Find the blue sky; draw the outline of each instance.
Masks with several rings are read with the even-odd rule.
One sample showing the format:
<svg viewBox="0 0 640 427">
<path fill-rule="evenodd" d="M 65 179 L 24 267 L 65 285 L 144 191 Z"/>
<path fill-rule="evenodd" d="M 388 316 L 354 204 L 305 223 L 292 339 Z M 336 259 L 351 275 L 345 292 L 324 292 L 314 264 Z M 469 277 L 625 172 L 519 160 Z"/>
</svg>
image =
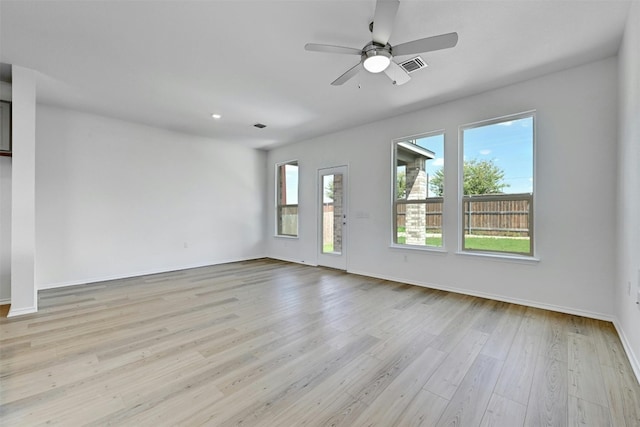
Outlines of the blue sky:
<svg viewBox="0 0 640 427">
<path fill-rule="evenodd" d="M 505 182 L 510 185 L 502 191 L 506 193 L 532 193 L 533 181 L 533 117 L 525 118 L 503 122 L 497 124 L 464 130 L 464 159 L 493 160 L 495 164 L 505 172 Z"/>
<path fill-rule="evenodd" d="M 507 193 L 527 193 L 532 192 L 533 180 L 533 117 L 519 119 L 486 126 L 471 128 L 464 131 L 464 160 L 476 159 L 480 161 L 485 160 L 492 160 L 494 164 L 503 170 L 505 174 L 504 182 L 510 186 L 503 190 Z M 436 156 L 435 159 L 427 162 L 427 173 L 431 176 L 444 165 L 444 135 L 440 134 L 418 139 L 417 144 L 434 152 Z M 436 196 L 429 189 L 429 197 Z"/>
</svg>

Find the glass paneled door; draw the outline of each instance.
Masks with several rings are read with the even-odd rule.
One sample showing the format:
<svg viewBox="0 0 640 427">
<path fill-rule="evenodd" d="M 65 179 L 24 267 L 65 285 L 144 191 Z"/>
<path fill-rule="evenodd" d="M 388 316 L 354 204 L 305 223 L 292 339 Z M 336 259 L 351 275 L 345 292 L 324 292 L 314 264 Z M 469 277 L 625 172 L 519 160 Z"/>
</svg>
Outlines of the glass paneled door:
<svg viewBox="0 0 640 427">
<path fill-rule="evenodd" d="M 319 190 L 319 233 L 318 264 L 337 269 L 346 270 L 347 219 L 347 201 L 348 177 L 346 165 L 319 170 L 318 176 Z"/>
</svg>

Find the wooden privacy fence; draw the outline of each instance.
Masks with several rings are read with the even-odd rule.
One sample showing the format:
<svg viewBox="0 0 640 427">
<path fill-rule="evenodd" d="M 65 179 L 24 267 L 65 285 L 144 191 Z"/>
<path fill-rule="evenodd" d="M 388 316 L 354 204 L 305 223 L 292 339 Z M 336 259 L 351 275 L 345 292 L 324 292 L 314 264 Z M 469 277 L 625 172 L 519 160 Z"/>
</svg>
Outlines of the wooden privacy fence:
<svg viewBox="0 0 640 427">
<path fill-rule="evenodd" d="M 529 236 L 533 228 L 532 201 L 532 194 L 528 193 L 506 194 L 464 196 L 462 212 L 463 213 L 465 234 L 511 236 Z M 411 204 L 425 204 L 425 224 L 427 233 L 441 233 L 443 199 L 439 197 L 416 201 L 404 201 L 396 205 L 397 226 L 404 228 L 406 223 L 406 205 Z"/>
<path fill-rule="evenodd" d="M 519 194 L 465 196 L 463 200 L 463 210 L 465 234 L 512 236 L 529 236 L 533 228 L 532 201 L 532 193 L 521 193 Z"/>
<path fill-rule="evenodd" d="M 285 235 L 296 236 L 298 233 L 298 205 L 280 205 L 277 207 L 278 229 L 278 235 Z"/>
</svg>

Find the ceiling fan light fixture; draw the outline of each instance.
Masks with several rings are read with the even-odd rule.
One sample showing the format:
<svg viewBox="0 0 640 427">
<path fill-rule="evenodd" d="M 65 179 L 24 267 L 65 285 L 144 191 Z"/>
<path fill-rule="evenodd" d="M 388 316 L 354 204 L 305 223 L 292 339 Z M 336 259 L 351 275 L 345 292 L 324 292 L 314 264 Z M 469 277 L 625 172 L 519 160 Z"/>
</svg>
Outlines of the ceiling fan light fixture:
<svg viewBox="0 0 640 427">
<path fill-rule="evenodd" d="M 363 65 L 366 70 L 372 73 L 379 73 L 384 71 L 389 65 L 391 61 L 391 54 L 385 49 L 378 50 L 371 50 L 366 52 L 366 57 L 363 62 Z"/>
<path fill-rule="evenodd" d="M 394 85 L 402 85 L 410 80 L 409 73 L 425 67 L 426 63 L 418 57 L 400 64 L 392 61 L 393 58 L 430 52 L 455 47 L 458 41 L 458 34 L 454 32 L 418 39 L 391 46 L 389 42 L 397 12 L 400 4 L 400 0 L 376 0 L 376 5 L 373 21 L 369 25 L 369 30 L 372 34 L 372 40 L 365 45 L 361 50 L 349 47 L 310 43 L 305 44 L 305 50 L 310 51 L 354 55 L 360 55 L 360 62 L 354 65 L 331 83 L 332 86 L 340 86 L 355 76 L 364 68 L 367 72 L 374 73 L 384 72 Z"/>
</svg>

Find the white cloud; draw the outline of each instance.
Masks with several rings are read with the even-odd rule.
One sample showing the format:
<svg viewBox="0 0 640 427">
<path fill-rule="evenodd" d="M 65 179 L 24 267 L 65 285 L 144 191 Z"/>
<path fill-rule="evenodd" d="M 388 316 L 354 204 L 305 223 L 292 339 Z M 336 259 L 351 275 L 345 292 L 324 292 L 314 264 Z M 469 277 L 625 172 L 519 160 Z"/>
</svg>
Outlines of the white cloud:
<svg viewBox="0 0 640 427">
<path fill-rule="evenodd" d="M 444 159 L 442 158 L 436 158 L 435 160 L 434 158 L 433 165 L 436 166 L 443 166 L 444 164 Z"/>
<path fill-rule="evenodd" d="M 480 150 L 479 152 L 481 155 L 485 155 L 485 156 L 491 153 L 491 150 L 487 149 L 482 149 L 484 150 Z"/>
</svg>

